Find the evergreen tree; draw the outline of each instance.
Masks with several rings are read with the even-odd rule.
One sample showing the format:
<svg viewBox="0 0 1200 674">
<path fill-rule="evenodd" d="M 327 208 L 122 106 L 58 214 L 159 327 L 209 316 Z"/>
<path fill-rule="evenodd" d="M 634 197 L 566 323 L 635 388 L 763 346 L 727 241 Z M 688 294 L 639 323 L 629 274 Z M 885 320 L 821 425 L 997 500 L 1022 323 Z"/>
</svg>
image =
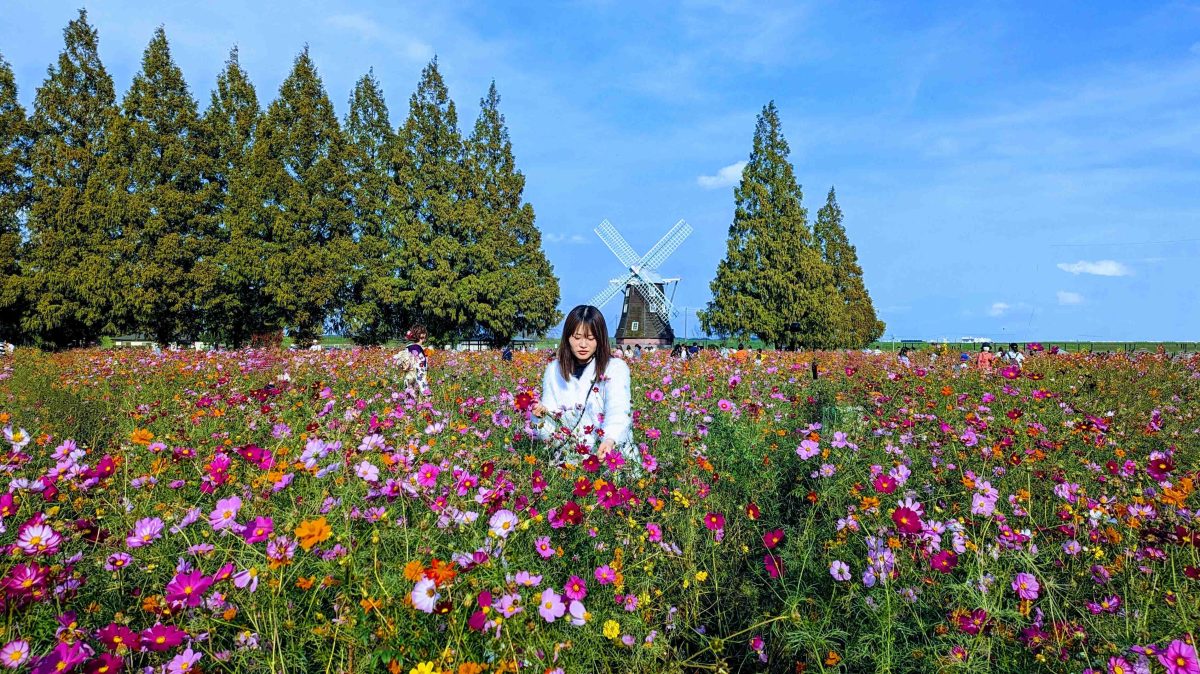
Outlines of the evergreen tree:
<svg viewBox="0 0 1200 674">
<path fill-rule="evenodd" d="M 789 147 L 783 137 L 777 111 L 773 101 L 764 107 L 757 120 L 752 152 L 735 193 L 735 215 L 729 230 L 726 257 L 719 263 L 716 277 L 710 284 L 713 298 L 699 317 L 706 332 L 730 333 L 744 339 L 752 334 L 777 345 L 829 348 L 836 345 L 841 309 L 830 268 L 822 261 L 809 230 L 801 192 L 788 159 Z"/>
<path fill-rule="evenodd" d="M 331 103 L 306 47 L 295 60 L 293 69 L 280 88 L 279 96 L 269 107 L 260 127 L 252 155 L 257 199 L 270 237 L 264 242 L 266 289 L 273 301 L 275 317 L 290 332 L 298 345 L 305 346 L 322 337 L 326 321 L 337 308 L 345 276 L 352 259 L 351 227 L 353 219 L 350 198 L 352 187 L 346 167 L 346 145 Z"/>
<path fill-rule="evenodd" d="M 262 115 L 255 89 L 239 62 L 237 47 L 231 50 L 224 69 L 219 75 L 203 120 L 205 154 L 208 158 L 211 179 L 215 186 L 210 192 L 211 208 L 216 218 L 217 251 L 215 256 L 218 270 L 217 287 L 204 301 L 206 331 L 218 341 L 235 347 L 245 345 L 253 335 L 279 330 L 279 324 L 273 319 L 270 299 L 265 290 L 264 246 L 269 239 L 269 229 L 263 225 L 264 213 L 255 204 L 256 192 L 251 156 Z"/>
<path fill-rule="evenodd" d="M 143 54 L 142 67 L 124 97 L 121 115 L 114 117 L 99 175 L 113 188 L 107 197 L 106 215 L 110 231 L 121 234 L 115 245 L 119 251 L 118 292 L 113 306 L 120 327 L 150 336 L 160 345 L 200 336 L 200 305 L 216 286 L 215 253 L 201 151 L 197 106 L 177 65 L 172 60 L 165 31 L 159 27 Z"/>
<path fill-rule="evenodd" d="M 105 229 L 101 196 L 112 188 L 95 177 L 104 150 L 106 131 L 114 109 L 113 83 L 98 57 L 98 34 L 88 23 L 85 9 L 64 29 L 65 47 L 36 94 L 32 122 L 34 142 L 31 155 L 32 199 L 29 211 L 29 247 L 23 263 L 23 289 L 32 306 L 22 322 L 25 330 L 40 342 L 56 347 L 94 340 L 114 327 L 110 312 L 116 274 L 112 235 Z"/>
<path fill-rule="evenodd" d="M 25 111 L 19 103 L 14 75 L 9 64 L 0 55 L 0 339 L 19 342 L 20 320 L 25 310 L 21 293 L 19 259 L 21 243 L 21 230 L 30 194 L 29 163 L 30 136 Z"/>
<path fill-rule="evenodd" d="M 479 267 L 463 286 L 460 296 L 481 330 L 499 344 L 506 343 L 521 332 L 542 333 L 560 320 L 558 281 L 541 247 L 540 233 L 534 224 L 534 211 L 530 204 L 522 202 L 525 177 L 516 169 L 510 140 L 503 116 L 498 109 L 500 98 L 493 82 L 481 104 L 481 111 L 467 145 L 470 176 L 469 195 L 478 218 L 480 236 L 473 253 Z"/>
<path fill-rule="evenodd" d="M 818 212 L 817 220 L 814 226 L 814 235 L 823 260 L 829 265 L 833 273 L 834 284 L 844 305 L 845 319 L 843 325 L 843 332 L 838 341 L 839 345 L 854 348 L 862 348 L 882 336 L 886 325 L 877 318 L 871 299 L 864 285 L 862 269 L 858 262 L 855 248 L 849 241 L 842 223 L 843 214 L 836 200 L 835 190 L 831 187 L 825 204 Z"/>
<path fill-rule="evenodd" d="M 352 186 L 354 253 L 341 320 L 347 334 L 358 344 L 381 344 L 387 340 L 394 322 L 395 284 L 393 273 L 396 263 L 397 248 L 389 240 L 396 235 L 389 212 L 393 182 L 391 171 L 395 141 L 383 93 L 372 71 L 358 81 L 351 97 L 344 127 L 347 140 L 347 165 Z"/>
<path fill-rule="evenodd" d="M 397 191 L 392 206 L 401 243 L 396 300 L 403 313 L 396 314 L 401 328 L 405 322 L 422 321 L 435 341 L 453 340 L 472 330 L 471 319 L 459 295 L 465 289 L 464 280 L 472 271 L 477 229 L 472 222 L 475 218 L 468 200 L 464 199 L 465 179 L 463 142 L 457 126 L 457 113 L 434 59 L 423 70 L 421 79 L 410 101 L 409 115 L 400 131 L 395 153 Z"/>
</svg>

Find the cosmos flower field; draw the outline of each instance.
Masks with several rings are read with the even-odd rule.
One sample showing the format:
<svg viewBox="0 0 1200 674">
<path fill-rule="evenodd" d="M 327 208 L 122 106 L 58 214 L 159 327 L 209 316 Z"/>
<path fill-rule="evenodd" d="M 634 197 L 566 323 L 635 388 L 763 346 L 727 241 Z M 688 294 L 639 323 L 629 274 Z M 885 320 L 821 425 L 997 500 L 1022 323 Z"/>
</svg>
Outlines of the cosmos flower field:
<svg viewBox="0 0 1200 674">
<path fill-rule="evenodd" d="M 529 439 L 528 410 L 537 398 L 543 355 L 432 353 L 428 402 L 404 392 L 388 350 L 346 350 L 317 353 L 252 350 L 215 353 L 84 350 L 50 355 L 24 349 L 0 363 L 1 470 L 0 667 L 32 672 L 373 671 L 432 673 L 595 671 L 1198 672 L 1195 641 L 1200 612 L 1200 357 L 1041 355 L 987 377 L 918 356 L 911 370 L 884 354 L 767 354 L 760 366 L 709 357 L 680 364 L 660 353 L 634 363 L 635 441 L 640 444 L 640 465 L 582 455 L 572 464 L 553 466 L 548 449 Z"/>
</svg>

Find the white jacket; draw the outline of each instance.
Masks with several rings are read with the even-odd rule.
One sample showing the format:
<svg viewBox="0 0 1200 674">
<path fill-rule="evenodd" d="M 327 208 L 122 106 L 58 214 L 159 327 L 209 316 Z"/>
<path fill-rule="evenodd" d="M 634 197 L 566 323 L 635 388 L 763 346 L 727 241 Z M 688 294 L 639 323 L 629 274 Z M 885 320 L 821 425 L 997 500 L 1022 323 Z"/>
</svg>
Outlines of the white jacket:
<svg viewBox="0 0 1200 674">
<path fill-rule="evenodd" d="M 541 399 L 541 404 L 549 411 L 545 419 L 535 429 L 540 438 L 550 440 L 564 427 L 569 430 L 574 427 L 576 436 L 590 447 L 599 445 L 595 433 L 585 433 L 587 427 L 603 429 L 603 439 L 611 439 L 621 448 L 632 444 L 632 432 L 630 378 L 629 366 L 622 359 L 610 358 L 604 377 L 593 386 L 595 362 L 589 363 L 580 378 L 571 377 L 569 381 L 563 380 L 556 360 L 549 363 L 544 371 Z"/>
</svg>

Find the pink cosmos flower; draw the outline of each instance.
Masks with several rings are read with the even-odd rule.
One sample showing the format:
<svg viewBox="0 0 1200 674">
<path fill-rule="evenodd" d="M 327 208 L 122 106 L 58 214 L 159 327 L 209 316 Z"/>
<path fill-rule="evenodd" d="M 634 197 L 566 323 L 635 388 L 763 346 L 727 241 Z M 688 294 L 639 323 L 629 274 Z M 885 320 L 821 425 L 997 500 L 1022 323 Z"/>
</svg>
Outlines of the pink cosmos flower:
<svg viewBox="0 0 1200 674">
<path fill-rule="evenodd" d="M 18 639 L 7 643 L 3 648 L 0 648 L 0 664 L 9 669 L 17 669 L 24 665 L 30 659 L 30 647 L 27 641 Z"/>
<path fill-rule="evenodd" d="M 587 594 L 587 589 L 586 582 L 574 574 L 568 580 L 564 587 L 564 594 L 568 599 L 575 600 L 582 600 L 586 598 Z"/>
<path fill-rule="evenodd" d="M 199 606 L 203 601 L 203 595 L 213 583 L 212 578 L 205 575 L 199 570 L 184 574 L 177 574 L 165 588 L 164 597 L 167 601 L 180 603 L 189 607 Z"/>
<path fill-rule="evenodd" d="M 1133 667 L 1125 658 L 1117 656 L 1109 657 L 1107 669 L 1108 674 L 1131 674 L 1135 671 Z"/>
<path fill-rule="evenodd" d="M 215 508 L 209 515 L 209 523 L 213 530 L 217 531 L 236 527 L 236 517 L 242 505 L 241 497 L 235 496 L 218 501 Z"/>
<path fill-rule="evenodd" d="M 616 577 L 615 571 L 609 565 L 603 565 L 595 570 L 594 576 L 601 585 L 606 585 L 612 583 Z"/>
<path fill-rule="evenodd" d="M 511 511 L 507 509 L 501 509 L 494 513 L 489 521 L 490 533 L 501 538 L 506 538 L 514 530 L 519 521 L 517 516 Z"/>
<path fill-rule="evenodd" d="M 196 652 L 189 646 L 185 650 L 174 657 L 169 663 L 167 667 L 168 674 L 188 674 L 192 671 L 194 666 L 202 657 L 202 653 Z"/>
<path fill-rule="evenodd" d="M 1171 642 L 1164 653 L 1160 653 L 1156 656 L 1160 663 L 1167 668 L 1169 674 L 1200 674 L 1200 661 L 1198 661 L 1195 646 L 1178 639 Z"/>
<path fill-rule="evenodd" d="M 364 460 L 357 465 L 355 473 L 358 477 L 366 482 L 373 483 L 379 481 L 380 472 L 378 467 L 368 461 Z"/>
<path fill-rule="evenodd" d="M 427 488 L 435 486 L 441 470 L 435 465 L 431 463 L 424 463 L 417 472 L 417 481 L 420 486 Z"/>
<path fill-rule="evenodd" d="M 730 401 L 726 399 L 720 399 L 718 402 L 718 408 L 723 412 L 728 412 L 734 409 L 734 404 Z"/>
<path fill-rule="evenodd" d="M 1017 574 L 1012 583 L 1012 588 L 1018 595 L 1021 599 L 1030 600 L 1036 600 L 1038 597 L 1040 586 L 1036 578 L 1031 574 L 1022 572 Z"/>
<path fill-rule="evenodd" d="M 549 536 L 543 536 L 535 539 L 535 548 L 538 553 L 543 559 L 547 559 L 555 555 L 555 548 L 551 545 Z"/>
<path fill-rule="evenodd" d="M 562 617 L 566 611 L 566 606 L 561 600 L 561 598 L 553 589 L 547 588 L 541 594 L 539 601 L 539 613 L 547 622 L 552 623 L 558 618 Z"/>
<path fill-rule="evenodd" d="M 648 533 L 648 541 L 655 543 L 660 542 L 662 538 L 662 531 L 661 526 L 654 522 L 646 523 L 646 529 Z"/>
<path fill-rule="evenodd" d="M 62 538 L 55 530 L 46 524 L 36 523 L 21 527 L 17 537 L 16 546 L 27 555 L 53 555 L 58 551 Z"/>
<path fill-rule="evenodd" d="M 819 454 L 819 445 L 816 441 L 809 439 L 805 439 L 800 444 L 796 451 L 799 457 L 803 460 L 807 460 Z"/>
<path fill-rule="evenodd" d="M 148 545 L 161 537 L 164 525 L 160 518 L 155 517 L 153 518 L 144 518 L 136 522 L 132 531 L 126 538 L 126 543 L 129 548 L 136 548 Z"/>
<path fill-rule="evenodd" d="M 840 560 L 836 560 L 831 563 L 830 570 L 831 575 L 835 580 L 844 582 L 850 580 L 850 569 L 847 563 Z"/>
<path fill-rule="evenodd" d="M 587 623 L 591 616 L 581 601 L 577 600 L 572 600 L 568 609 L 571 616 L 570 621 L 573 626 L 582 626 Z"/>
</svg>

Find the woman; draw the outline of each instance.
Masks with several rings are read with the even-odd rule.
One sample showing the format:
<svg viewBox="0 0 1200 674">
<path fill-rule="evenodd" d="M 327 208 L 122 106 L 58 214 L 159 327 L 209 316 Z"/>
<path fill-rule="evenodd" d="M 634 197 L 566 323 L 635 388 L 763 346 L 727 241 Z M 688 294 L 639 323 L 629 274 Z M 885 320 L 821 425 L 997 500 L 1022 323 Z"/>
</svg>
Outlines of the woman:
<svg viewBox="0 0 1200 674">
<path fill-rule="evenodd" d="M 632 442 L 631 427 L 630 369 L 624 361 L 612 357 L 605 320 L 599 308 L 580 304 L 567 315 L 556 359 L 548 364 L 544 372 L 541 401 L 532 408 L 534 428 L 540 438 L 549 441 L 554 448 L 553 463 L 574 463 L 577 455 L 595 454 L 611 466 L 619 465 L 622 460 L 637 466 L 637 452 Z"/>
<path fill-rule="evenodd" d="M 428 358 L 423 346 L 427 336 L 427 329 L 422 324 L 416 324 L 406 332 L 406 339 L 411 340 L 406 349 L 409 355 L 408 359 L 413 365 L 411 380 L 411 385 L 417 395 L 423 397 L 427 397 L 431 395 L 427 377 L 428 365 Z"/>
</svg>

